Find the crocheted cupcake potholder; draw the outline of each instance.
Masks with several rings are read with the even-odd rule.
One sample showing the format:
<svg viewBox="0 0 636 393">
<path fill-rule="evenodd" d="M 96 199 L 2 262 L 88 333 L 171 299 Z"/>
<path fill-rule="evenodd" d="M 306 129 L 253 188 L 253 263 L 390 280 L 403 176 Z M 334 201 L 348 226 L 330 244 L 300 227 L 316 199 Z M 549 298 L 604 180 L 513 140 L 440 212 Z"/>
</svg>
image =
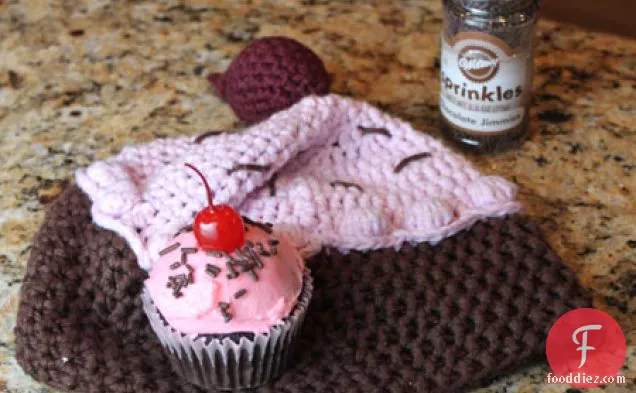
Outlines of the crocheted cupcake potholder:
<svg viewBox="0 0 636 393">
<path fill-rule="evenodd" d="M 182 166 L 186 160 L 203 170 L 215 190 L 217 203 L 229 203 L 254 220 L 270 222 L 287 233 L 309 259 L 316 288 L 297 364 L 268 390 L 289 392 L 356 391 L 373 392 L 450 391 L 483 383 L 489 378 L 542 354 L 546 332 L 557 317 L 570 309 L 588 305 L 589 299 L 573 277 L 541 238 L 536 228 L 519 217 L 495 218 L 516 212 L 515 186 L 501 178 L 481 175 L 470 164 L 434 139 L 364 103 L 335 96 L 306 98 L 296 105 L 240 133 L 162 140 L 143 146 L 126 148 L 120 155 L 94 164 L 77 174 L 78 187 L 72 187 L 52 207 L 34 243 L 23 288 L 16 331 L 17 358 L 24 369 L 40 381 L 66 390 L 121 392 L 173 392 L 194 390 L 173 374 L 142 311 L 139 294 L 145 275 L 165 241 L 192 221 L 193 214 L 206 203 L 201 186 Z"/>
<path fill-rule="evenodd" d="M 316 286 L 295 364 L 281 379 L 261 392 L 305 393 L 310 392 L 452 392 L 471 386 L 483 386 L 490 378 L 543 356 L 546 333 L 555 320 L 570 309 L 589 306 L 590 300 L 575 278 L 542 239 L 537 227 L 522 218 L 513 216 L 505 219 L 490 218 L 433 246 L 423 243 L 416 246 L 343 254 L 331 248 L 308 260 Z M 39 381 L 66 391 L 140 393 L 197 392 L 173 373 L 158 340 L 146 321 L 139 295 L 146 273 L 137 265 L 137 258 L 122 237 L 93 223 L 89 198 L 74 185 L 53 203 L 34 242 L 21 294 L 16 333 L 17 358 L 23 369 Z"/>
</svg>

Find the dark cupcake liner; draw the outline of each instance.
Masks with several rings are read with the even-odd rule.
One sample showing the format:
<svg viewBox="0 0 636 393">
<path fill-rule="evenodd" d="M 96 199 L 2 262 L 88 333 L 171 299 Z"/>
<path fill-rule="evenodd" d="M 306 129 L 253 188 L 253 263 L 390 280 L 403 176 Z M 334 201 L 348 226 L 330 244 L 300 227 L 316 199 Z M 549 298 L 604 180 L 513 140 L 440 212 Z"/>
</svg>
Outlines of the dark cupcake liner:
<svg viewBox="0 0 636 393">
<path fill-rule="evenodd" d="M 163 348 L 169 355 L 174 370 L 186 381 L 205 389 L 234 390 L 256 388 L 276 379 L 283 373 L 293 352 L 295 341 L 300 332 L 306 311 L 310 303 L 313 290 L 313 282 L 308 269 L 304 273 L 303 288 L 298 301 L 291 315 L 283 320 L 282 324 L 272 327 L 268 332 L 254 335 L 252 339 L 244 335 L 237 340 L 230 337 L 213 338 L 203 335 L 188 335 L 178 332 L 165 322 L 153 303 L 148 292 L 144 289 L 142 298 L 145 311 L 151 326 L 161 342 Z"/>
</svg>

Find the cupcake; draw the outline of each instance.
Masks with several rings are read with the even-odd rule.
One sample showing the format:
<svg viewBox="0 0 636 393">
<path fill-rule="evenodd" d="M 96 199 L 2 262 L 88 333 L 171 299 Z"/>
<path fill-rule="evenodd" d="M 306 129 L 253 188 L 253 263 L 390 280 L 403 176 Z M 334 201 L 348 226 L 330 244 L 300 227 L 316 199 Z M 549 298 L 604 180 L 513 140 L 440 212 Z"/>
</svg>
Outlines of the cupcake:
<svg viewBox="0 0 636 393">
<path fill-rule="evenodd" d="M 192 230 L 177 234 L 159 254 L 145 283 L 142 298 L 145 310 L 152 327 L 169 356 L 176 372 L 189 382 L 205 389 L 232 390 L 254 388 L 267 383 L 278 377 L 285 369 L 310 301 L 312 289 L 311 279 L 297 248 L 270 225 L 261 224 L 241 217 L 228 205 L 215 206 L 206 180 L 196 168 L 192 167 L 201 176 L 208 191 L 209 206 L 197 214 Z"/>
</svg>

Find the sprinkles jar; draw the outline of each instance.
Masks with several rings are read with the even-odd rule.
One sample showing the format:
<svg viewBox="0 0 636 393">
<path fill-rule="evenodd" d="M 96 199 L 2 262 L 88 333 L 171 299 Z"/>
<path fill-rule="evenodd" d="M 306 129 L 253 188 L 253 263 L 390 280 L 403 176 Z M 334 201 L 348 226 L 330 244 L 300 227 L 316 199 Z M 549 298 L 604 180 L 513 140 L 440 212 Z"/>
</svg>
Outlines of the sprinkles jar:
<svg viewBox="0 0 636 393">
<path fill-rule="evenodd" d="M 533 71 L 533 47 L 538 8 L 538 0 L 444 0 L 444 23 L 441 38 L 441 51 L 440 108 L 444 125 L 444 133 L 462 147 L 474 152 L 488 153 L 501 151 L 517 145 L 528 135 L 530 121 L 529 110 L 531 102 L 531 95 Z"/>
</svg>

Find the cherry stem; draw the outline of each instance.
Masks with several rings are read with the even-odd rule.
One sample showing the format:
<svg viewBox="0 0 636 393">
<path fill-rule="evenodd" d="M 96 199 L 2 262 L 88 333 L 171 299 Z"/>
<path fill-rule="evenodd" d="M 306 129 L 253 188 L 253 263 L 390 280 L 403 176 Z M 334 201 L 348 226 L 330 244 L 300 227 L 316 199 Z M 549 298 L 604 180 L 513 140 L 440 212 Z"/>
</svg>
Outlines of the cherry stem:
<svg viewBox="0 0 636 393">
<path fill-rule="evenodd" d="M 213 198 L 213 193 L 205 177 L 202 173 L 202 172 L 192 165 L 188 163 L 185 163 L 185 166 L 188 167 L 193 170 L 199 175 L 203 182 L 207 192 L 208 203 L 210 207 L 214 207 Z"/>
</svg>

